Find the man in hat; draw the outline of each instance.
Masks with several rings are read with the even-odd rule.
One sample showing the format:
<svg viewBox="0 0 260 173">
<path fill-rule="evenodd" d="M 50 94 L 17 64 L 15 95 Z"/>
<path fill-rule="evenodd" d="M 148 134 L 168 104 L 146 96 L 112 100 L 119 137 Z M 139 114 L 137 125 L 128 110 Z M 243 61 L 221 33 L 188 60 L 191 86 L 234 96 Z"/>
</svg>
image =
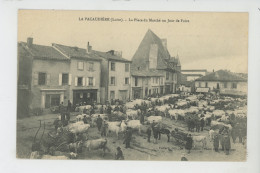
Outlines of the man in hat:
<svg viewBox="0 0 260 173">
<path fill-rule="evenodd" d="M 115 154 L 115 160 L 124 160 L 123 152 L 122 151 L 120 147 L 117 147 L 117 150 Z"/>
<path fill-rule="evenodd" d="M 148 140 L 147 140 L 150 144 L 150 140 L 152 129 L 151 131 L 151 126 L 149 126 L 146 132 L 147 134 Z"/>
<path fill-rule="evenodd" d="M 107 135 L 108 123 L 104 120 L 101 127 L 101 135 L 102 137 Z"/>
<path fill-rule="evenodd" d="M 126 131 L 125 140 L 125 144 L 126 144 L 125 148 L 130 148 L 130 143 L 132 136 L 132 131 L 130 127 L 127 127 Z"/>
<path fill-rule="evenodd" d="M 102 123 L 103 121 L 101 117 L 100 116 L 99 114 L 97 120 L 98 121 L 96 121 L 98 129 L 99 132 L 101 129 Z"/>
<path fill-rule="evenodd" d="M 188 159 L 186 157 L 185 153 L 182 153 L 181 157 L 181 161 L 188 161 Z"/>
<path fill-rule="evenodd" d="M 191 148 L 192 150 L 192 145 L 193 141 L 191 135 L 190 133 L 186 139 L 186 143 L 185 147 L 187 151 L 188 149 L 188 153 L 190 153 Z"/>
</svg>

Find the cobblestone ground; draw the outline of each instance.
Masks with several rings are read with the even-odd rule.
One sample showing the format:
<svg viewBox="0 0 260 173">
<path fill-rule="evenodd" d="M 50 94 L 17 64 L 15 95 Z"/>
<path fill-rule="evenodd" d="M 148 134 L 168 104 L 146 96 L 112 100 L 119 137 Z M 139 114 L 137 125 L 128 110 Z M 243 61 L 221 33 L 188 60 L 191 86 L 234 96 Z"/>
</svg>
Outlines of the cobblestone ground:
<svg viewBox="0 0 260 173">
<path fill-rule="evenodd" d="M 222 151 L 216 152 L 212 150 L 213 143 L 208 140 L 207 143 L 207 149 L 202 149 L 200 145 L 196 146 L 196 148 L 191 150 L 191 154 L 187 154 L 183 146 L 176 145 L 176 141 L 172 137 L 170 141 L 171 142 L 167 142 L 167 136 L 163 134 L 161 140 L 158 140 L 157 144 L 153 144 L 153 139 L 151 136 L 151 143 L 148 143 L 146 135 L 143 132 L 140 136 L 137 132 L 133 134 L 133 139 L 131 143 L 131 148 L 125 149 L 123 142 L 123 137 L 121 134 L 118 140 L 115 134 L 109 134 L 108 138 L 108 147 L 111 151 L 106 153 L 106 155 L 102 158 L 102 151 L 83 151 L 80 155 L 79 153 L 78 159 L 105 160 L 113 160 L 116 149 L 116 147 L 120 146 L 124 154 L 125 160 L 165 160 L 180 161 L 182 153 L 186 153 L 186 157 L 190 161 L 246 161 L 246 148 L 240 143 L 235 143 L 231 142 L 231 151 L 229 155 L 227 155 Z M 46 133 L 54 129 L 53 124 L 52 126 L 54 120 L 57 116 L 57 114 L 50 114 L 46 115 L 34 117 L 30 117 L 17 120 L 17 158 L 29 158 L 30 155 L 32 142 L 35 134 L 39 126 L 39 120 L 45 121 L 46 127 Z M 163 118 L 163 123 L 172 128 L 178 127 L 183 130 L 187 129 L 185 124 L 180 121 L 171 120 L 168 118 Z M 97 128 L 94 127 L 89 129 L 89 138 L 100 138 Z M 194 132 L 191 134 L 196 135 L 200 134 L 208 137 L 208 131 L 204 130 L 202 133 Z M 75 116 L 72 116 L 70 120 L 75 121 Z M 142 130 L 145 131 L 145 125 Z M 41 134 L 42 130 L 38 133 Z M 40 138 L 40 135 L 37 136 Z"/>
</svg>

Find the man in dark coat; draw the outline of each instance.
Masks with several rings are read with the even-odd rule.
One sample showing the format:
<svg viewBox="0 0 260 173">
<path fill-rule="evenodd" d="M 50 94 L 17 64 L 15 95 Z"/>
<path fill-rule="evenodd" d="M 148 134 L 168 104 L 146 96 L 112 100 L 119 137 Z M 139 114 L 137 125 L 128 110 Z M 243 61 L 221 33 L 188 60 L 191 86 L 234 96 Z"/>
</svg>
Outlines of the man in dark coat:
<svg viewBox="0 0 260 173">
<path fill-rule="evenodd" d="M 128 126 L 127 128 L 125 138 L 125 146 L 126 144 L 125 148 L 130 148 L 130 144 L 132 137 L 132 131 Z"/>
<path fill-rule="evenodd" d="M 189 151 L 187 152 L 190 153 L 190 151 L 192 148 L 193 139 L 192 138 L 190 133 L 186 139 L 186 142 L 185 149 Z"/>
<path fill-rule="evenodd" d="M 152 133 L 151 127 L 149 126 L 146 132 L 147 134 L 148 140 L 147 140 L 150 144 L 151 131 Z"/>
<path fill-rule="evenodd" d="M 144 113 L 141 113 L 140 119 L 140 123 L 143 124 L 144 124 Z"/>
<path fill-rule="evenodd" d="M 68 100 L 67 111 L 68 112 L 70 113 L 72 108 L 72 102 L 71 104 L 70 100 Z"/>
<path fill-rule="evenodd" d="M 201 118 L 200 123 L 201 121 L 200 127 L 201 125 L 201 131 L 205 130 L 204 129 L 204 127 L 205 123 L 204 118 Z"/>
<path fill-rule="evenodd" d="M 213 144 L 214 146 L 215 152 L 218 152 L 219 144 L 219 135 L 217 134 L 216 133 L 213 140 Z"/>
<path fill-rule="evenodd" d="M 155 126 L 154 125 L 153 131 L 154 139 L 154 143 L 157 144 L 157 142 L 159 135 L 159 128 Z"/>
<path fill-rule="evenodd" d="M 88 121 L 86 115 L 84 115 L 83 120 L 84 124 L 88 124 Z"/>
<path fill-rule="evenodd" d="M 226 133 L 224 135 L 224 146 L 226 155 L 229 155 L 230 147 L 231 149 L 230 139 L 229 135 Z"/>
<path fill-rule="evenodd" d="M 122 151 L 120 147 L 117 147 L 117 150 L 115 156 L 115 160 L 124 160 L 123 152 Z"/>
<path fill-rule="evenodd" d="M 59 109 L 61 116 L 61 120 L 62 124 L 64 124 L 66 111 L 65 109 L 65 105 L 64 107 L 63 102 L 61 102 L 60 106 L 59 104 Z"/>
<path fill-rule="evenodd" d="M 99 132 L 100 130 L 102 125 L 102 121 L 103 121 L 101 117 L 100 116 L 99 114 L 97 120 L 98 121 L 96 121 L 98 129 Z"/>
<path fill-rule="evenodd" d="M 100 114 L 103 114 L 104 113 L 104 109 L 103 104 L 100 109 Z"/>
<path fill-rule="evenodd" d="M 110 105 L 108 105 L 107 110 L 107 114 L 111 115 L 111 113 L 112 109 Z"/>
<path fill-rule="evenodd" d="M 101 128 L 101 135 L 102 137 L 107 135 L 108 125 L 109 124 L 105 121 L 103 121 Z"/>
</svg>

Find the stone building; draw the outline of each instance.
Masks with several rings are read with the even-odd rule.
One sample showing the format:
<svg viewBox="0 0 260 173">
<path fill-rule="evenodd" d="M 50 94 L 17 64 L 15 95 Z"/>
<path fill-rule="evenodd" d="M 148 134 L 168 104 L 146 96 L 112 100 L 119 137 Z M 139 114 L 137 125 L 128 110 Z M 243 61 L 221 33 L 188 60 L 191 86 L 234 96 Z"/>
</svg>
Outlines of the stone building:
<svg viewBox="0 0 260 173">
<path fill-rule="evenodd" d="M 111 102 L 113 100 L 120 100 L 124 102 L 125 102 L 131 98 L 131 89 L 130 85 L 131 81 L 130 68 L 131 61 L 130 61 L 126 59 L 122 58 L 122 52 L 114 51 L 115 50 L 111 50 L 107 52 L 93 51 L 94 54 L 102 58 L 101 65 L 101 103 L 106 103 L 107 101 Z"/>
<path fill-rule="evenodd" d="M 213 91 L 219 92 L 220 94 L 227 95 L 247 95 L 247 87 L 248 89 L 247 83 L 247 79 L 235 73 L 225 70 L 218 70 L 220 71 L 213 72 L 207 75 L 202 77 L 195 80 L 195 84 L 196 92 Z"/>
<path fill-rule="evenodd" d="M 97 55 L 89 53 L 89 46 L 85 49 L 76 47 L 72 47 L 56 44 L 52 44 L 52 46 L 48 46 L 33 44 L 33 38 L 28 38 L 26 43 L 21 41 L 18 44 L 18 109 L 21 110 L 24 108 L 30 109 L 39 108 L 48 108 L 59 105 L 62 102 L 67 103 L 69 99 L 74 104 L 82 102 L 89 103 L 93 101 L 100 102 L 100 91 L 101 59 Z"/>
<path fill-rule="evenodd" d="M 132 77 L 134 81 L 142 81 L 147 84 L 140 86 L 136 86 L 132 84 L 133 96 L 137 96 L 144 97 L 147 92 L 149 96 L 154 93 L 157 94 L 164 94 L 175 93 L 178 85 L 178 80 L 180 77 L 181 64 L 178 55 L 172 58 L 168 51 L 167 46 L 167 39 L 161 39 L 149 29 L 146 33 L 132 59 L 131 72 Z M 146 80 L 151 81 L 155 81 L 155 83 L 151 82 L 146 82 Z M 138 83 L 141 85 L 141 82 Z M 134 94 L 139 93 L 141 94 Z"/>
</svg>

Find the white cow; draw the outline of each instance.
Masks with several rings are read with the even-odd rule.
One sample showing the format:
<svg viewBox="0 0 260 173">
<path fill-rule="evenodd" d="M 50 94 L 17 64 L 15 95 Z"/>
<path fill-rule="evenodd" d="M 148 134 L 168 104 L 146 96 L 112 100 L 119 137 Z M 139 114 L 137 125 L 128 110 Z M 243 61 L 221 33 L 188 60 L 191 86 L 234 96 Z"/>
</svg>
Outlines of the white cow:
<svg viewBox="0 0 260 173">
<path fill-rule="evenodd" d="M 83 124 L 75 126 L 69 127 L 69 129 L 68 129 L 71 133 L 75 134 L 80 133 L 86 133 L 90 127 L 90 125 L 88 124 L 84 124 L 83 122 Z"/>
<path fill-rule="evenodd" d="M 140 113 L 140 109 L 137 110 L 127 109 L 126 114 L 128 120 L 130 116 L 132 120 L 133 118 L 133 120 L 138 118 L 138 114 Z"/>
<path fill-rule="evenodd" d="M 119 138 L 119 134 L 120 132 L 124 132 L 126 129 L 126 125 L 124 121 L 120 122 L 116 121 L 117 122 L 107 122 L 108 126 L 108 130 L 107 133 L 110 132 L 112 132 L 116 134 L 117 138 Z M 107 134 L 106 135 L 107 137 Z"/>
<path fill-rule="evenodd" d="M 97 150 L 102 149 L 103 151 L 103 158 L 105 154 L 106 149 L 107 150 L 110 151 L 108 147 L 107 146 L 107 139 L 105 139 L 99 138 L 101 139 L 89 140 L 85 141 L 82 145 L 82 147 L 87 149 L 87 151 Z"/>
<path fill-rule="evenodd" d="M 129 121 L 125 121 L 125 122 L 128 128 L 129 127 L 133 129 L 137 129 L 140 135 L 141 133 L 141 127 L 142 125 L 139 120 L 131 120 Z"/>
<path fill-rule="evenodd" d="M 202 143 L 202 147 L 204 150 L 207 146 L 206 147 L 207 143 L 206 137 L 201 135 L 202 136 L 194 136 L 192 137 L 194 146 L 195 149 L 196 145 L 196 144 L 201 143 Z"/>
<path fill-rule="evenodd" d="M 65 156 L 57 156 L 47 155 L 43 155 L 41 159 L 44 159 L 48 160 L 46 159 L 51 160 L 69 160 L 69 157 Z"/>
<path fill-rule="evenodd" d="M 162 117 L 160 116 L 149 116 L 147 119 L 147 121 L 151 124 L 154 120 L 155 123 L 159 123 L 162 122 Z"/>
</svg>

